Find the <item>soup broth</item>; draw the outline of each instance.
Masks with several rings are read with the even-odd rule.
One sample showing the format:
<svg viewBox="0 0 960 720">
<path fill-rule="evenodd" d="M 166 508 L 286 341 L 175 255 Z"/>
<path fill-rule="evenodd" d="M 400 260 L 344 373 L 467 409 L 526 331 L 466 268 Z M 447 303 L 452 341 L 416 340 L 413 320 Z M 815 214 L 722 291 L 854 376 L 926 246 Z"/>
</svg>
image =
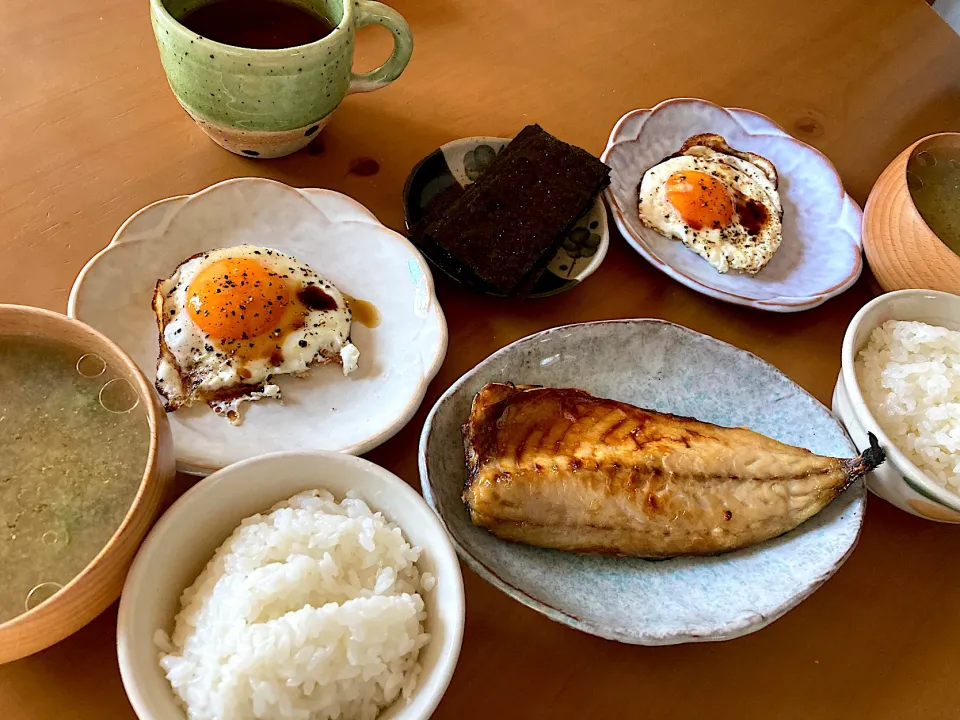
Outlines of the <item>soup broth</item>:
<svg viewBox="0 0 960 720">
<path fill-rule="evenodd" d="M 940 240 L 955 253 L 960 254 L 960 146 L 953 145 L 951 140 L 935 139 L 917 148 L 908 160 L 907 171 L 908 186 L 912 200 L 925 223 Z"/>
<path fill-rule="evenodd" d="M 0 623 L 14 617 L 44 601 L 72 580 L 101 550 L 120 525 L 136 495 L 145 470 L 150 444 L 149 421 L 135 388 L 96 355 L 86 354 L 72 346 L 48 341 L 0 336 Z"/>
</svg>

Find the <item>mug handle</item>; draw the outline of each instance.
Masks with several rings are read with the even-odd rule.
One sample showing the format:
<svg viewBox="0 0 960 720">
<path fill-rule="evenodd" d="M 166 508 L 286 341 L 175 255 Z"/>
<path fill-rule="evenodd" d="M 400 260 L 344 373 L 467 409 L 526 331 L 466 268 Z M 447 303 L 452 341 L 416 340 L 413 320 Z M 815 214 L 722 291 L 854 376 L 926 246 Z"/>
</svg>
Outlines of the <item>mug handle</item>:
<svg viewBox="0 0 960 720">
<path fill-rule="evenodd" d="M 370 0 L 353 0 L 355 4 L 356 22 L 354 27 L 358 28 L 372 24 L 379 24 L 390 30 L 394 41 L 394 48 L 391 55 L 383 65 L 371 71 L 360 74 L 352 73 L 347 93 L 355 93 L 370 92 L 386 86 L 399 77 L 409 62 L 413 49 L 413 38 L 409 26 L 400 14 L 384 4 Z"/>
</svg>

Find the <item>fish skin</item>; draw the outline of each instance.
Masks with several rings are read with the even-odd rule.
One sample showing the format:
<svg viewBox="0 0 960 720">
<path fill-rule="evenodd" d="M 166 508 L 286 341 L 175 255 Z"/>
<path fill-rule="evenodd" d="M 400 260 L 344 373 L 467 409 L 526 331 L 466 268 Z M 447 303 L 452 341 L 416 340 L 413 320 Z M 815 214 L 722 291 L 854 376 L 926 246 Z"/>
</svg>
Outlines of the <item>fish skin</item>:
<svg viewBox="0 0 960 720">
<path fill-rule="evenodd" d="M 727 428 L 594 397 L 582 390 L 493 384 L 483 387 L 475 398 L 468 422 L 462 427 L 469 475 L 462 495 L 473 522 L 505 540 L 570 551 L 654 558 L 715 554 L 752 546 L 792 530 L 824 508 L 857 479 L 884 460 L 878 445 L 855 459 L 829 458 L 784 444 L 744 428 Z"/>
</svg>

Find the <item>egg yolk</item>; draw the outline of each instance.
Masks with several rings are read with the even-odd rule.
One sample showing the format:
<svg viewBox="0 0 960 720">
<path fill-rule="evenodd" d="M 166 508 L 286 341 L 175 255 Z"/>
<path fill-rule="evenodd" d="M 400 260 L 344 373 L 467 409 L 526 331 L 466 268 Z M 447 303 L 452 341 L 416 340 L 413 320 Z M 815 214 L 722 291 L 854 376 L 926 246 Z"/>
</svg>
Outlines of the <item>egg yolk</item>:
<svg viewBox="0 0 960 720">
<path fill-rule="evenodd" d="M 686 224 L 693 230 L 725 228 L 731 224 L 733 217 L 733 202 L 723 183 L 712 175 L 697 171 L 679 171 L 672 174 L 666 182 L 666 195 L 669 202 L 679 213 Z"/>
<path fill-rule="evenodd" d="M 209 264 L 198 273 L 188 288 L 187 299 L 188 310 L 197 326 L 216 341 L 229 344 L 268 334 L 279 325 L 291 301 L 290 292 L 285 280 L 256 261 L 248 258 L 225 258 Z"/>
</svg>

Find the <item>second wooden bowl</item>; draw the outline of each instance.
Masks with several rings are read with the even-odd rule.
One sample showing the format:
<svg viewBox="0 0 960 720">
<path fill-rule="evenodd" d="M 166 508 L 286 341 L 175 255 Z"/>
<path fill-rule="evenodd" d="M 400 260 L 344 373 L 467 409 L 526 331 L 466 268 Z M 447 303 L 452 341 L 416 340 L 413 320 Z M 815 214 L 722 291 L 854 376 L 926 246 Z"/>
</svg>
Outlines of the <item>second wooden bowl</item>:
<svg viewBox="0 0 960 720">
<path fill-rule="evenodd" d="M 136 496 L 117 530 L 93 560 L 72 580 L 52 596 L 31 609 L 0 624 L 0 664 L 12 661 L 42 650 L 74 633 L 106 609 L 120 594 L 128 569 L 144 537 L 159 515 L 171 489 L 175 470 L 175 457 L 169 424 L 151 385 L 128 356 L 109 339 L 84 324 L 56 313 L 36 308 L 0 304 L 0 336 L 48 339 L 63 342 L 99 356 L 133 386 L 144 403 L 150 428 L 150 445 L 144 473 Z"/>
<path fill-rule="evenodd" d="M 938 161 L 944 164 L 944 170 L 960 179 L 960 133 L 941 133 L 926 137 L 910 146 L 894 159 L 879 177 L 870 194 L 864 210 L 863 225 L 863 243 L 868 263 L 883 290 L 928 289 L 960 294 L 960 256 L 939 239 L 922 217 L 911 194 L 911 185 L 915 189 L 923 185 L 925 175 L 932 174 Z M 956 199 L 960 208 L 960 191 Z"/>
</svg>

